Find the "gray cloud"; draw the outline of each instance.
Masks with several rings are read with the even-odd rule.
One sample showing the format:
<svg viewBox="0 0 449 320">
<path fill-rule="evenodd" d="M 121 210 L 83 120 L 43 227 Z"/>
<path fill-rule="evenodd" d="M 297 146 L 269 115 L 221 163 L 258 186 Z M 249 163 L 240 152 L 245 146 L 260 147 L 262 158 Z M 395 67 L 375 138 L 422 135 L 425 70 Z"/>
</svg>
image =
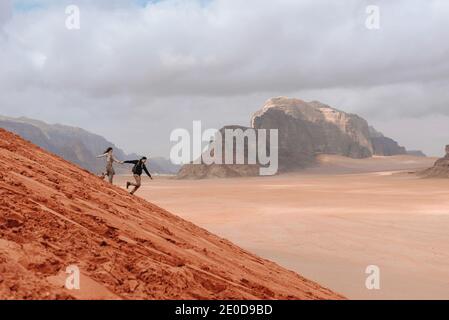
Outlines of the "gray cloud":
<svg viewBox="0 0 449 320">
<path fill-rule="evenodd" d="M 0 29 L 6 21 L 12 16 L 12 8 L 13 8 L 11 0 L 4 0 L 0 2 Z"/>
<path fill-rule="evenodd" d="M 403 120 L 419 118 L 430 128 L 436 116 L 449 117 L 448 99 L 449 73 L 449 2 L 442 0 L 361 1 L 351 0 L 343 2 L 302 0 L 258 1 L 216 0 L 207 2 L 167 0 L 141 7 L 122 1 L 76 1 L 81 10 L 81 31 L 70 31 L 65 28 L 64 5 L 70 2 L 43 1 L 39 9 L 16 12 L 9 19 L 3 18 L 3 37 L 0 42 L 0 112 L 12 115 L 25 115 L 82 126 L 104 135 L 131 151 L 168 153 L 168 134 L 174 127 L 187 126 L 197 119 L 216 127 L 229 123 L 247 124 L 251 113 L 272 95 L 289 95 L 310 100 L 319 100 L 365 116 L 399 140 L 407 141 L 409 148 L 420 148 L 433 154 L 441 150 L 440 140 L 426 144 L 419 139 L 409 139 L 409 128 L 416 122 Z M 380 30 L 365 29 L 366 4 L 378 4 L 381 11 Z M 129 142 L 136 133 L 146 138 L 145 145 Z M 395 123 L 408 126 L 404 133 L 394 131 Z M 129 128 L 123 132 L 116 132 L 124 123 Z"/>
</svg>

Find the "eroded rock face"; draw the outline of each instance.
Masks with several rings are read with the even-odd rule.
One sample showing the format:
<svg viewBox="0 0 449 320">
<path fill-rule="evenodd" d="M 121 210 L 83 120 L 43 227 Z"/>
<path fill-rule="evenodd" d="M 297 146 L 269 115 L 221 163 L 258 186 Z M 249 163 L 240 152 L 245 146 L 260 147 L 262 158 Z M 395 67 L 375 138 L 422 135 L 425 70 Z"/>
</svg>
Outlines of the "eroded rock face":
<svg viewBox="0 0 449 320">
<path fill-rule="evenodd" d="M 373 147 L 374 153 L 374 155 L 389 156 L 397 155 L 408 154 L 407 150 L 403 147 L 399 145 L 396 141 L 390 138 L 386 137 L 376 137 L 371 139 Z"/>
<path fill-rule="evenodd" d="M 365 158 L 373 155 L 373 148 L 371 143 L 368 123 L 362 118 L 356 115 L 343 112 L 318 102 L 312 102 L 308 103 L 298 99 L 291 99 L 283 97 L 270 99 L 260 111 L 256 112 L 252 118 L 252 126 L 257 129 L 279 129 L 279 159 L 280 169 L 284 171 L 305 167 L 314 162 L 315 155 L 320 153 L 331 154 L 337 154 L 353 158 Z"/>
<path fill-rule="evenodd" d="M 373 148 L 374 155 L 385 156 L 403 155 L 408 154 L 408 151 L 403 147 L 399 145 L 399 143 L 392 139 L 384 136 L 381 132 L 378 131 L 374 128 L 370 126 L 370 133 L 371 141 Z M 413 151 L 410 155 L 425 156 L 421 151 Z"/>
<path fill-rule="evenodd" d="M 422 175 L 426 177 L 433 178 L 449 178 L 449 145 L 448 144 L 445 148 L 446 154 L 442 159 L 437 160 L 433 167 L 426 170 L 422 172 Z"/>
</svg>

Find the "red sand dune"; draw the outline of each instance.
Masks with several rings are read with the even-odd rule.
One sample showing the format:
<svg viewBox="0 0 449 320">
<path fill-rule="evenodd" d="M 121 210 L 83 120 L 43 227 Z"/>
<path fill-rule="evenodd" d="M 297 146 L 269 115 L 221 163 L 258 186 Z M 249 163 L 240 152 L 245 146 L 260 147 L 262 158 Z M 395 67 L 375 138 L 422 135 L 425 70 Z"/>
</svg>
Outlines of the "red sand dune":
<svg viewBox="0 0 449 320">
<path fill-rule="evenodd" d="M 341 296 L 271 262 L 258 257 L 138 197 L 134 197 L 67 162 L 0 128 L 0 298 L 5 299 L 115 299 L 341 299 Z M 65 290 L 66 267 L 73 264 L 78 266 L 82 273 L 80 290 Z"/>
</svg>

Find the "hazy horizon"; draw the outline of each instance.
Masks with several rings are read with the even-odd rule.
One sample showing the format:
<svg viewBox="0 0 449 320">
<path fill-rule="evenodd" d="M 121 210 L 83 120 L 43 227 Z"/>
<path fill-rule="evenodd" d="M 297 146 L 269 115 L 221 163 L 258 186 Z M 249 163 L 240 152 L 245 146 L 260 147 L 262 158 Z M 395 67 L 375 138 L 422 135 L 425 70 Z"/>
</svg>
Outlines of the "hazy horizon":
<svg viewBox="0 0 449 320">
<path fill-rule="evenodd" d="M 106 1 L 4 0 L 0 5 L 0 115 L 15 117 L 23 116 L 48 122 L 79 127 L 102 136 L 128 152 L 168 157 L 170 132 L 176 128 L 191 129 L 193 120 L 202 120 L 204 128 L 220 128 L 227 124 L 249 125 L 250 118 L 270 97 L 287 96 L 309 101 L 317 100 L 341 110 L 360 115 L 377 129 L 410 150 L 421 150 L 430 156 L 441 156 L 449 140 L 447 126 L 449 122 L 449 2 L 440 0 L 360 1 L 350 0 L 340 5 L 334 1 L 284 0 L 275 3 L 267 0 L 248 1 L 224 0 Z M 66 5 L 77 5 L 80 11 L 80 30 L 69 30 L 66 26 Z M 379 29 L 371 30 L 365 26 L 368 5 L 378 6 L 380 14 Z"/>
</svg>

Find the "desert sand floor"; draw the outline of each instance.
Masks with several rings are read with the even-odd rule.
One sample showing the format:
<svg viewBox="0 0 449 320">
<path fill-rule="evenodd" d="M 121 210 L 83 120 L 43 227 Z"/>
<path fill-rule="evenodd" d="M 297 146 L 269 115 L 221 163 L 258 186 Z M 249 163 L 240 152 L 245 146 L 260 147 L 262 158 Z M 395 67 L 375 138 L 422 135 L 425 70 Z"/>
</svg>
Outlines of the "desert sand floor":
<svg viewBox="0 0 449 320">
<path fill-rule="evenodd" d="M 351 299 L 449 299 L 449 180 L 421 179 L 411 173 L 378 172 L 343 174 L 318 174 L 313 172 L 286 176 L 190 181 L 184 181 L 156 178 L 153 182 L 146 178 L 139 195 L 265 258 L 272 260 L 344 295 Z M 365 272 L 368 265 L 380 266 L 380 290 L 368 290 L 364 284 L 368 276 Z M 116 182 L 122 184 L 126 177 L 119 177 Z"/>
</svg>

